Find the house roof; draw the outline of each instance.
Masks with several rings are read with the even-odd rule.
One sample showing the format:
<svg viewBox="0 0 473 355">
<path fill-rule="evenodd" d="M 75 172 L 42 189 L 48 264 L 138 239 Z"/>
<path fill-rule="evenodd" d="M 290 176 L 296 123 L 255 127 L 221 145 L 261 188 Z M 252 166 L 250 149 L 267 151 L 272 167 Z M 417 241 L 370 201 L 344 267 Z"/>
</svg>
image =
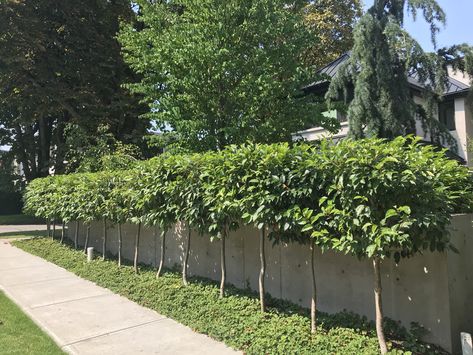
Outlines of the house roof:
<svg viewBox="0 0 473 355">
<path fill-rule="evenodd" d="M 350 58 L 351 52 L 347 52 L 318 71 L 317 73 L 331 78 L 335 76 L 344 63 Z M 469 86 L 453 78 L 448 77 L 448 81 L 444 95 L 446 96 L 460 94 L 468 92 L 470 90 Z M 308 91 L 316 92 L 321 91 L 325 91 L 328 86 L 329 82 L 326 80 L 320 80 L 307 85 L 304 89 Z M 425 83 L 420 82 L 417 73 L 413 72 L 408 74 L 408 81 L 411 86 L 419 90 L 425 89 Z"/>
</svg>

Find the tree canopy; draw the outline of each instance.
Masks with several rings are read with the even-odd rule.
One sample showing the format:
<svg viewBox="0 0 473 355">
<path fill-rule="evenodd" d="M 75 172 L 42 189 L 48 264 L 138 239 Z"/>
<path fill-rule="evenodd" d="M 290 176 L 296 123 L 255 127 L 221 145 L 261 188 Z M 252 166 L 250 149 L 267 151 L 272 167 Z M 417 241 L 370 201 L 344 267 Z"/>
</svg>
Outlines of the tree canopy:
<svg viewBox="0 0 473 355">
<path fill-rule="evenodd" d="M 138 26 L 125 25 L 118 37 L 123 46 L 125 60 L 142 79 L 128 85 L 132 92 L 142 95 L 152 110 L 147 116 L 154 120 L 162 132 L 174 132 L 180 145 L 194 151 L 222 148 L 229 144 L 243 143 L 248 140 L 256 142 L 289 141 L 293 133 L 308 126 L 329 124 L 330 119 L 317 115 L 313 98 L 301 94 L 301 88 L 313 78 L 314 73 L 308 64 L 303 64 L 303 56 L 306 50 L 316 43 L 317 38 L 304 23 L 305 1 L 270 0 L 252 1 L 231 0 L 223 2 L 212 0 L 183 0 L 178 3 L 138 1 Z"/>
<path fill-rule="evenodd" d="M 10 145 L 18 161 L 22 163 L 27 180 L 48 174 L 51 167 L 57 172 L 63 172 L 66 152 L 71 148 L 66 139 L 68 125 L 79 127 L 85 137 L 89 138 L 98 135 L 97 129 L 100 125 L 107 126 L 110 133 L 119 140 L 136 143 L 141 139 L 146 126 L 145 121 L 137 119 L 145 108 L 120 85 L 124 82 L 129 81 L 135 76 L 122 61 L 119 45 L 115 38 L 120 20 L 131 21 L 133 14 L 128 1 L 84 0 L 74 1 L 0 0 L 0 144 Z M 92 142 L 88 139 L 80 142 L 83 149 Z"/>
<path fill-rule="evenodd" d="M 351 49 L 353 45 L 353 33 L 357 20 L 362 16 L 362 4 L 360 0 L 317 0 L 315 1 L 309 1 L 304 10 L 305 16 L 305 23 L 318 39 L 310 48 L 306 53 L 305 58 L 306 62 L 312 65 L 319 69 Z"/>
<path fill-rule="evenodd" d="M 350 91 L 354 85 L 353 99 L 350 103 L 348 113 L 350 128 L 350 135 L 355 138 L 372 137 L 372 136 L 390 138 L 415 132 L 416 118 L 421 118 L 424 130 L 430 135 L 435 143 L 455 145 L 454 141 L 446 128 L 436 118 L 436 101 L 445 91 L 447 83 L 447 67 L 451 65 L 457 68 L 463 60 L 464 55 L 471 56 L 471 48 L 465 45 L 442 48 L 435 53 L 426 53 L 419 44 L 404 28 L 405 7 L 415 17 L 420 12 L 430 26 L 433 44 L 436 44 L 436 35 L 446 19 L 446 15 L 435 0 L 375 0 L 373 5 L 356 25 L 354 33 L 354 45 L 350 58 L 332 80 L 327 97 L 332 100 L 337 99 L 342 95 L 347 99 L 350 95 Z M 425 103 L 421 106 L 416 105 L 409 89 L 409 76 L 421 83 L 425 88 L 422 93 Z"/>
</svg>

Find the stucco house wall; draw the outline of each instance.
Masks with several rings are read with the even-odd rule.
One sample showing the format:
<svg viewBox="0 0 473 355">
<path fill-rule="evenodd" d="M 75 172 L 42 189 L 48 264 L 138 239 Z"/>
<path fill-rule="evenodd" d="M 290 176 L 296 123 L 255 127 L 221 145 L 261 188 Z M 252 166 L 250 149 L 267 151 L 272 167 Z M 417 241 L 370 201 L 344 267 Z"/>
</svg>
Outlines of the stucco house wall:
<svg viewBox="0 0 473 355">
<path fill-rule="evenodd" d="M 465 97 L 459 96 L 454 98 L 455 112 L 455 130 L 449 132 L 456 140 L 458 148 L 455 153 L 466 161 L 468 166 L 473 166 L 473 158 L 472 153 L 468 151 L 468 145 L 470 140 L 473 136 L 473 120 L 472 109 L 468 105 Z M 294 134 L 294 140 L 302 139 L 308 141 L 313 141 L 325 138 L 336 140 L 345 138 L 348 134 L 348 120 L 340 123 L 340 130 L 335 133 L 331 133 L 322 127 L 314 127 Z M 417 120 L 416 125 L 417 135 L 427 141 L 431 140 L 430 136 L 423 129 L 420 120 Z M 414 97 L 415 102 L 419 104 L 423 103 L 421 97 Z"/>
<path fill-rule="evenodd" d="M 402 322 L 407 328 L 413 322 L 417 322 L 431 331 L 425 340 L 440 345 L 449 351 L 460 352 L 460 331 L 473 332 L 473 257 L 472 215 L 453 216 L 452 227 L 452 237 L 461 254 L 451 252 L 435 253 L 427 252 L 420 256 L 404 260 L 397 266 L 391 259 L 382 263 L 382 273 L 384 307 L 386 316 Z M 320 310 L 331 313 L 348 310 L 374 319 L 373 278 L 370 262 L 331 252 L 317 253 L 316 262 L 318 290 L 318 306 Z M 295 244 L 273 245 L 268 241 L 265 246 L 267 257 L 266 287 L 268 292 L 275 297 L 291 301 L 309 308 L 311 294 L 310 273 L 310 252 L 307 246 Z M 258 288 L 259 257 L 258 231 L 251 227 L 245 227 L 231 233 L 226 243 L 227 261 L 227 281 L 240 288 L 249 287 L 254 290 Z M 220 276 L 220 245 L 218 241 L 212 243 L 208 237 L 192 233 L 188 273 L 218 280 Z M 167 235 L 165 263 L 166 267 L 181 266 L 187 232 L 184 224 L 178 223 Z M 159 262 L 159 229 L 144 227 L 142 233 L 139 250 L 140 262 L 156 266 Z M 122 227 L 124 258 L 132 260 L 134 251 L 134 242 L 137 226 L 128 224 Z M 102 241 L 102 223 L 94 222 L 91 229 L 90 245 L 101 253 Z M 108 251 L 112 254 L 117 254 L 117 228 L 113 225 L 108 231 Z M 85 228 L 81 227 L 79 241 L 82 246 L 85 238 Z M 69 229 L 71 239 L 74 229 L 72 224 Z"/>
</svg>

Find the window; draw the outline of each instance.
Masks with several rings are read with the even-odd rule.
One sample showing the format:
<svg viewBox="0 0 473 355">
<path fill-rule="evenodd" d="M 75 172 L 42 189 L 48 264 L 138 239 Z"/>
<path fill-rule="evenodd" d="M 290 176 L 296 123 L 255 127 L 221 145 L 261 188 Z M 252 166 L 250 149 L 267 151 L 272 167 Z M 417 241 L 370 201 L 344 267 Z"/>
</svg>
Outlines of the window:
<svg viewBox="0 0 473 355">
<path fill-rule="evenodd" d="M 447 100 L 449 101 L 444 101 L 440 103 L 439 104 L 439 121 L 445 125 L 450 131 L 456 130 L 455 123 L 455 108 L 454 101 L 452 100 Z"/>
</svg>

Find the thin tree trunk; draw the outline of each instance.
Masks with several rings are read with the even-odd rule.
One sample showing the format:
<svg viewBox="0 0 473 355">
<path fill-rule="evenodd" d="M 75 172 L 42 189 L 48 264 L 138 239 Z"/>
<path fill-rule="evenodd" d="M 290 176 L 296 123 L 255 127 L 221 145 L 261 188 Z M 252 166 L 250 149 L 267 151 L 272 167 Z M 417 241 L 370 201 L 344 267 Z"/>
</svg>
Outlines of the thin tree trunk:
<svg viewBox="0 0 473 355">
<path fill-rule="evenodd" d="M 224 298 L 225 286 L 226 271 L 225 250 L 225 245 L 227 230 L 227 229 L 225 225 L 221 234 L 221 272 L 220 293 L 220 298 Z"/>
<path fill-rule="evenodd" d="M 163 229 L 161 232 L 161 242 L 160 259 L 159 266 L 157 271 L 156 278 L 159 278 L 161 274 L 164 265 L 165 251 L 166 233 L 166 229 Z"/>
<path fill-rule="evenodd" d="M 387 348 L 383 326 L 383 319 L 382 296 L 382 289 L 380 269 L 380 258 L 373 258 L 374 278 L 374 292 L 375 296 L 376 318 L 376 330 L 379 344 L 380 348 L 381 354 L 387 354 Z"/>
<path fill-rule="evenodd" d="M 75 228 L 74 243 L 74 247 L 77 251 L 78 247 L 78 241 L 79 225 L 79 221 L 76 221 Z"/>
<path fill-rule="evenodd" d="M 38 123 L 39 142 L 38 160 L 39 176 L 48 176 L 49 174 L 50 161 L 51 141 L 51 119 L 48 117 L 40 117 Z"/>
<path fill-rule="evenodd" d="M 135 245 L 134 262 L 134 269 L 135 273 L 138 273 L 138 263 L 139 251 L 139 247 L 141 228 L 141 221 L 138 225 L 138 228 L 135 241 Z"/>
<path fill-rule="evenodd" d="M 54 240 L 55 236 L 56 225 L 55 220 L 53 220 L 53 224 L 52 235 L 52 240 Z"/>
<path fill-rule="evenodd" d="M 87 224 L 86 231 L 86 235 L 84 247 L 84 252 L 87 253 L 88 243 L 89 243 L 90 229 L 91 228 L 90 224 L 91 223 Z"/>
<path fill-rule="evenodd" d="M 121 223 L 118 223 L 118 266 L 121 267 L 122 261 L 122 232 Z"/>
<path fill-rule="evenodd" d="M 21 162 L 25 177 L 28 182 L 32 180 L 36 176 L 32 171 L 31 165 L 31 161 L 28 157 L 28 144 L 25 142 L 30 141 L 24 137 L 26 133 L 24 133 L 22 128 L 19 124 L 15 125 L 15 130 L 16 140 L 19 149 L 17 151 L 19 161 Z"/>
<path fill-rule="evenodd" d="M 187 244 L 186 248 L 185 253 L 182 270 L 182 278 L 184 286 L 186 286 L 188 285 L 187 278 L 187 268 L 189 255 L 190 249 L 191 232 L 191 228 L 192 227 L 188 226 L 188 233 Z"/>
<path fill-rule="evenodd" d="M 60 243 L 62 244 L 64 243 L 65 231 L 65 223 L 63 220 L 62 225 L 61 236 Z"/>
<path fill-rule="evenodd" d="M 103 253 L 102 260 L 105 260 L 106 255 L 107 241 L 107 221 L 104 217 L 103 224 L 103 238 L 102 249 Z"/>
<path fill-rule="evenodd" d="M 265 299 L 265 286 L 264 284 L 265 280 L 265 276 L 266 264 L 264 247 L 265 237 L 265 227 L 264 225 L 260 231 L 260 262 L 259 285 L 259 290 L 260 302 L 261 312 L 265 312 L 266 308 Z"/>
<path fill-rule="evenodd" d="M 317 290 L 316 286 L 315 267 L 315 243 L 312 239 L 310 247 L 311 249 L 311 267 L 312 287 L 311 310 L 311 333 L 315 334 L 316 332 L 317 320 Z"/>
<path fill-rule="evenodd" d="M 51 237 L 51 222 L 48 218 L 47 223 L 47 231 L 48 237 Z"/>
</svg>

